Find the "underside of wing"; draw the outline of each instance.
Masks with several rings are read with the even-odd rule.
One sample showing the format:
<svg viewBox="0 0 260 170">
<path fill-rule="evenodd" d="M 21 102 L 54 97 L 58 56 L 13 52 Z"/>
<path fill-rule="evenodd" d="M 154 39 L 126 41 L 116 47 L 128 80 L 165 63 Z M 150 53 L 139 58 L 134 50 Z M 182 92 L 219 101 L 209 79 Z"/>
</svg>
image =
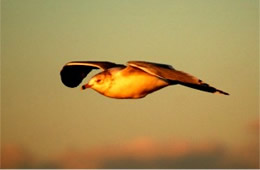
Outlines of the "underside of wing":
<svg viewBox="0 0 260 170">
<path fill-rule="evenodd" d="M 187 73 L 181 71 L 175 70 L 172 66 L 163 64 L 159 64 L 155 63 L 140 61 L 132 61 L 128 62 L 129 67 L 130 66 L 135 67 L 157 77 L 165 80 L 172 84 L 179 84 L 192 88 L 208 92 L 214 93 L 218 93 L 226 95 L 228 95 L 229 94 L 225 92 L 217 89 L 211 86 L 199 79 Z"/>
<path fill-rule="evenodd" d="M 77 87 L 82 81 L 89 73 L 92 69 L 98 69 L 105 70 L 110 68 L 119 66 L 120 65 L 110 62 L 91 61 L 72 61 L 74 62 L 70 62 L 65 65 L 60 72 L 61 79 L 64 85 L 65 85 L 72 88 Z"/>
</svg>

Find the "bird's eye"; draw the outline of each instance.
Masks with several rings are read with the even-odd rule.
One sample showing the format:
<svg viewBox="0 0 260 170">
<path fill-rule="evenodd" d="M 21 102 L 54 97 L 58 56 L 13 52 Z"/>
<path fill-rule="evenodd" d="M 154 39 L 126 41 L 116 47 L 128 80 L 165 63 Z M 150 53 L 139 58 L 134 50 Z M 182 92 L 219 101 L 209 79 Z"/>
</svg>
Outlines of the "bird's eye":
<svg viewBox="0 0 260 170">
<path fill-rule="evenodd" d="M 101 82 L 101 79 L 97 79 L 96 82 L 99 83 Z"/>
</svg>

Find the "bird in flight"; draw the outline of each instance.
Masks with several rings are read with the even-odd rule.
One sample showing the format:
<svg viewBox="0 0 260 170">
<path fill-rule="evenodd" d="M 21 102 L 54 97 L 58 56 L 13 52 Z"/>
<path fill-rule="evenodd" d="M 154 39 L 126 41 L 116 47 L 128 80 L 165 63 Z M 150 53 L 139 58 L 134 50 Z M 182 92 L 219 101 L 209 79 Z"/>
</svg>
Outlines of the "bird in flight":
<svg viewBox="0 0 260 170">
<path fill-rule="evenodd" d="M 216 93 L 225 95 L 229 95 L 229 94 L 221 90 L 215 88 L 206 83 L 199 79 L 189 74 L 175 69 L 170 65 L 149 62 L 143 61 L 129 61 L 126 65 L 118 64 L 110 62 L 102 61 L 73 61 L 66 64 L 62 69 L 60 73 L 61 79 L 65 86 L 73 88 L 78 86 L 82 81 L 89 73 L 93 69 L 101 69 L 102 71 L 91 78 L 88 83 L 82 86 L 82 90 L 89 88 L 91 88 L 103 95 L 108 97 L 122 99 L 133 99 L 142 98 L 151 93 L 158 90 L 171 85 L 181 85 L 199 90 L 212 93 Z"/>
</svg>

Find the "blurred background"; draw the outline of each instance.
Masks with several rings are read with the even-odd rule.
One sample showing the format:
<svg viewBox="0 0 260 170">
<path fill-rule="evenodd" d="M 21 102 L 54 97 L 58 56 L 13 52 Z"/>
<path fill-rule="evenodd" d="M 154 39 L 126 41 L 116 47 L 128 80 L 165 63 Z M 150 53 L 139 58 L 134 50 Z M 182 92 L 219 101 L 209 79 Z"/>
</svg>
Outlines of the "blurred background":
<svg viewBox="0 0 260 170">
<path fill-rule="evenodd" d="M 115 0 L 1 0 L 1 168 L 8 168 L 259 168 L 259 5 L 259 1 L 253 0 Z M 64 64 L 72 60 L 99 61 L 110 61 L 123 64 L 130 60 L 142 60 L 170 64 L 175 68 L 192 74 L 215 87 L 232 94 L 230 96 L 214 95 L 178 85 L 165 88 L 138 100 L 121 100 L 107 98 L 92 90 L 81 91 L 80 88 L 70 89 L 61 84 L 59 73 Z M 98 71 L 94 71 L 85 81 L 86 82 Z"/>
</svg>

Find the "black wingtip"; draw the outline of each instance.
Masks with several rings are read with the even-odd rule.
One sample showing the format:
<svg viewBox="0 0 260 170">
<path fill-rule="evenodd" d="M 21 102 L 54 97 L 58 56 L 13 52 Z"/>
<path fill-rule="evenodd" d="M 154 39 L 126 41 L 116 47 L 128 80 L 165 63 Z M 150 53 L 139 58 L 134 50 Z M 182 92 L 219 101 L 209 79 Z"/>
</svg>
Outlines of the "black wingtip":
<svg viewBox="0 0 260 170">
<path fill-rule="evenodd" d="M 61 80 L 65 86 L 72 88 L 74 88 L 78 86 L 91 70 L 92 69 L 87 67 L 81 66 L 71 66 L 65 65 L 62 69 L 60 73 L 61 79 Z"/>
</svg>

